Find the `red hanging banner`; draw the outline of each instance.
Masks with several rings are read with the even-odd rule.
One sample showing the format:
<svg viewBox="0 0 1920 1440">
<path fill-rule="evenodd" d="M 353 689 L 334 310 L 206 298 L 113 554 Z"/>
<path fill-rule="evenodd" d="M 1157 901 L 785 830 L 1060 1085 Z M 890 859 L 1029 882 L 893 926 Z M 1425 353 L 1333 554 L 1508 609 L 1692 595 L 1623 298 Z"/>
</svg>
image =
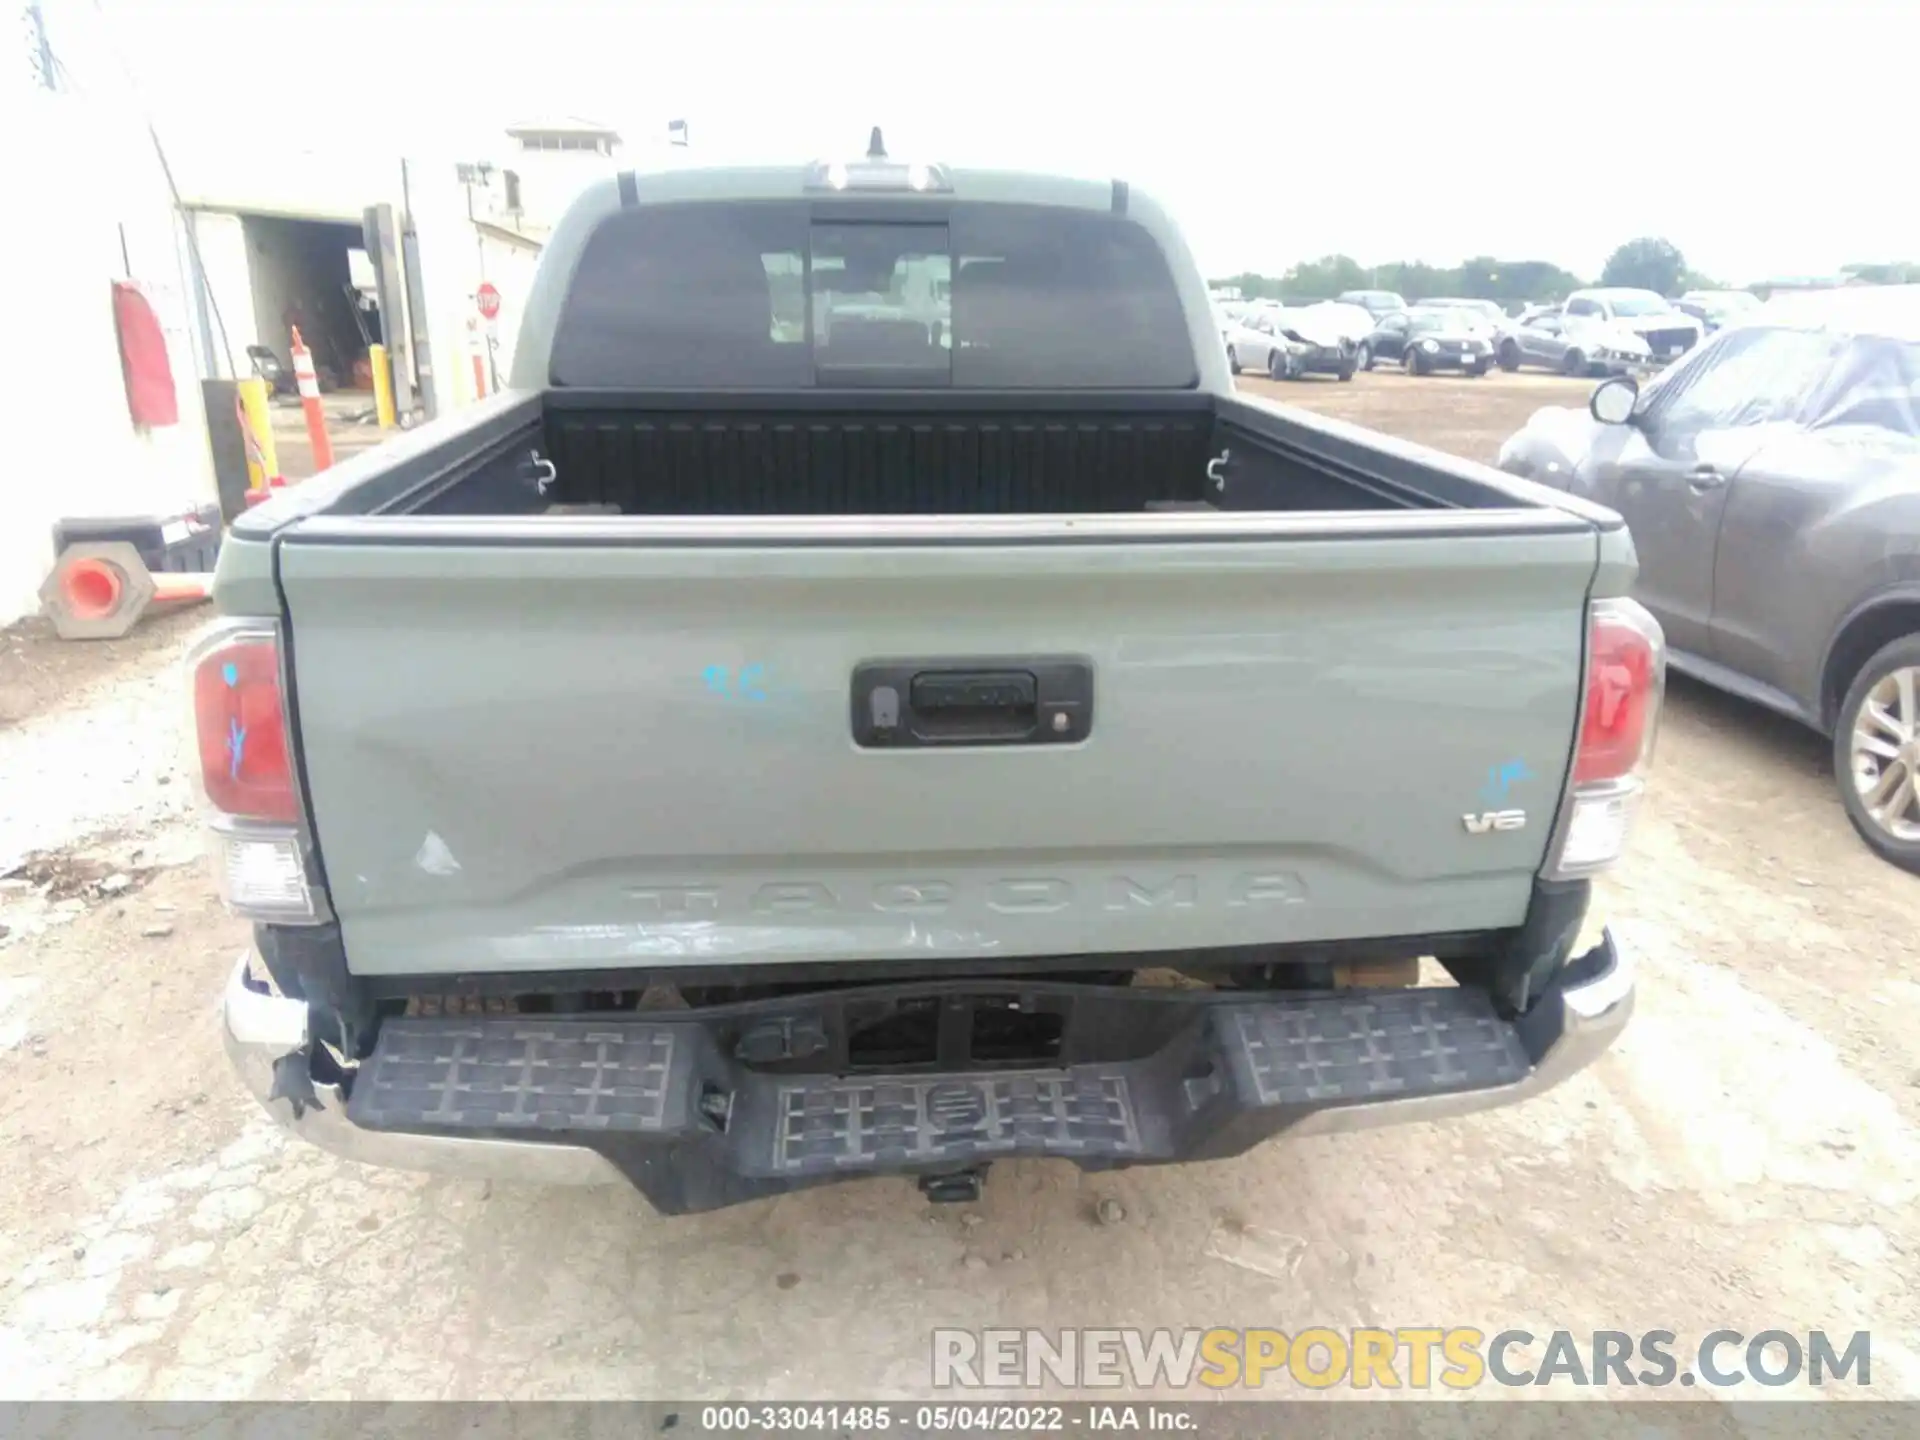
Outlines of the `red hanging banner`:
<svg viewBox="0 0 1920 1440">
<path fill-rule="evenodd" d="M 113 304 L 131 419 L 136 426 L 157 427 L 178 424 L 178 405 L 164 333 L 148 300 L 132 281 L 113 281 Z"/>
</svg>

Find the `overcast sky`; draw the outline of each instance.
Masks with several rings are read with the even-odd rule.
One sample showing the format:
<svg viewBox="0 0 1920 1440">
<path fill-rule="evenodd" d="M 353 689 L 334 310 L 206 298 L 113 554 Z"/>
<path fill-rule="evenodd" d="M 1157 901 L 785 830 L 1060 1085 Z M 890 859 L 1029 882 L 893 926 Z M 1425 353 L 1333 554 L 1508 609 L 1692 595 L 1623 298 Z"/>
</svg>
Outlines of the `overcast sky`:
<svg viewBox="0 0 1920 1440">
<path fill-rule="evenodd" d="M 1264 3 L 975 3 L 704 0 L 685 5 L 558 0 L 49 0 L 47 7 L 99 5 L 109 15 L 164 129 L 244 122 L 308 147 L 362 146 L 415 154 L 484 149 L 502 124 L 551 111 L 592 116 L 640 140 L 684 116 L 700 158 L 727 163 L 857 154 L 878 122 L 894 155 L 1120 176 L 1153 191 L 1175 211 L 1208 272 L 1281 271 L 1294 261 L 1340 250 L 1368 263 L 1403 258 L 1446 264 L 1477 253 L 1552 260 L 1591 275 L 1618 241 L 1649 232 L 1673 239 L 1697 268 L 1736 281 L 1831 270 L 1848 261 L 1920 258 L 1913 156 L 1920 0 L 1525 0 L 1268 0 Z M 387 76 L 382 104 L 355 103 Z"/>
</svg>

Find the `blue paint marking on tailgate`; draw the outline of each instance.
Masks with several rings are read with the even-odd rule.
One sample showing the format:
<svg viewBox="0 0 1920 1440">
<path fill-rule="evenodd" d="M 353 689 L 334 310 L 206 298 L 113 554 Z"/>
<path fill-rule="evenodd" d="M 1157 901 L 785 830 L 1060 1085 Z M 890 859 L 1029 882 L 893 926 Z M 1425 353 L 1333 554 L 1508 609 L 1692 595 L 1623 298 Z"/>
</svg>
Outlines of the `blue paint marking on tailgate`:
<svg viewBox="0 0 1920 1440">
<path fill-rule="evenodd" d="M 1487 783 L 1482 788 L 1482 797 L 1490 803 L 1496 803 L 1505 800 L 1512 786 L 1534 778 L 1523 759 L 1513 759 L 1490 767 Z"/>
</svg>

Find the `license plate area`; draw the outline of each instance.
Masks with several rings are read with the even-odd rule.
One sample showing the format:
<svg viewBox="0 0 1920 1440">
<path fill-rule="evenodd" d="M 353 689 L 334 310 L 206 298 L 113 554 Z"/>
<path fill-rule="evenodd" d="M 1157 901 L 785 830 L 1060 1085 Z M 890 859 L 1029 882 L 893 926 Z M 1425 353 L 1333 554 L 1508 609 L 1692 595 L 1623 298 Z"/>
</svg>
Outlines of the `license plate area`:
<svg viewBox="0 0 1920 1440">
<path fill-rule="evenodd" d="M 849 1006 L 846 1019 L 846 1073 L 893 1073 L 921 1068 L 960 1069 L 1055 1065 L 1061 1060 L 1069 1006 L 1002 993 L 965 996 L 924 996 L 898 1003 L 874 1002 Z"/>
</svg>

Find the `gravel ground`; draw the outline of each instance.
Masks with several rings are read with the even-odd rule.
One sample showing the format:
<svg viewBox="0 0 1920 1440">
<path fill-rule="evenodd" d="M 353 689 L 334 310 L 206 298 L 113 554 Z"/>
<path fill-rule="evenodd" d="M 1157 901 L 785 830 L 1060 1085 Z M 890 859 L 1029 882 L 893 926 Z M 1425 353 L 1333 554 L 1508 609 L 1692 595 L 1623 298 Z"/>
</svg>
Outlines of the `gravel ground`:
<svg viewBox="0 0 1920 1440">
<path fill-rule="evenodd" d="M 1676 679 L 1632 857 L 1606 885 L 1602 909 L 1642 961 L 1641 1006 L 1622 1044 L 1590 1071 L 1531 1105 L 1448 1124 L 1273 1144 L 1228 1163 L 1088 1176 L 1061 1162 L 997 1165 L 979 1206 L 930 1210 L 904 1181 L 873 1180 L 668 1222 L 625 1191 L 561 1192 L 370 1172 L 283 1139 L 232 1083 L 216 1037 L 215 996 L 245 933 L 212 902 L 187 804 L 176 634 L 146 631 L 131 645 L 89 648 L 94 683 L 35 690 L 0 742 L 0 1140 L 0 1396 L 256 1397 L 911 1396 L 925 1392 L 931 1326 L 1476 1325 L 1491 1329 L 1873 1330 L 1873 1396 L 1920 1396 L 1914 1198 L 1920 1182 L 1920 989 L 1910 975 L 1920 881 L 1875 861 L 1851 834 L 1828 780 L 1823 743 L 1779 720 Z M 1485 460 L 1532 407 L 1580 393 L 1551 379 L 1423 380 L 1382 374 L 1344 385 L 1249 386 Z M 53 662 L 32 640 L 0 655 L 0 696 L 27 694 L 20 667 Z"/>
</svg>

